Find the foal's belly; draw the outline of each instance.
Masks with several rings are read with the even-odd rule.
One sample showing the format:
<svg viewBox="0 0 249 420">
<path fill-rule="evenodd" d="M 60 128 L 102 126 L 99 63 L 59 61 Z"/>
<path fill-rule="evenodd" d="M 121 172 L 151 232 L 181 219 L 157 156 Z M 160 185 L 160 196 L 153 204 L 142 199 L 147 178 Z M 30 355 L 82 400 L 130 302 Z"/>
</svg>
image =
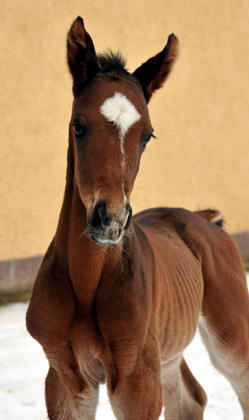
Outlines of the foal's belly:
<svg viewBox="0 0 249 420">
<path fill-rule="evenodd" d="M 157 233 L 153 233 L 149 239 L 153 245 L 156 258 L 156 275 L 154 289 L 156 290 L 158 306 L 159 306 L 158 315 L 157 326 L 159 333 L 160 349 L 162 362 L 166 362 L 182 352 L 192 340 L 196 331 L 201 310 L 204 287 L 201 266 L 199 261 L 182 241 L 177 237 L 169 239 Z"/>
<path fill-rule="evenodd" d="M 168 286 L 168 293 L 166 294 L 167 298 L 161 300 L 160 321 L 159 320 L 160 340 L 161 358 L 164 363 L 180 353 L 190 344 L 195 334 L 198 324 L 199 316 L 201 311 L 203 290 L 202 279 L 197 273 L 193 271 L 192 276 L 178 276 L 174 277 L 174 284 L 171 285 L 172 287 L 170 291 Z"/>
<path fill-rule="evenodd" d="M 173 359 L 178 355 L 183 353 L 183 352 L 193 339 L 197 329 L 198 323 L 194 318 L 190 323 L 185 320 L 181 320 L 181 322 L 173 322 L 166 326 L 166 332 L 161 335 L 160 342 L 160 353 L 161 363 L 167 362 Z"/>
</svg>

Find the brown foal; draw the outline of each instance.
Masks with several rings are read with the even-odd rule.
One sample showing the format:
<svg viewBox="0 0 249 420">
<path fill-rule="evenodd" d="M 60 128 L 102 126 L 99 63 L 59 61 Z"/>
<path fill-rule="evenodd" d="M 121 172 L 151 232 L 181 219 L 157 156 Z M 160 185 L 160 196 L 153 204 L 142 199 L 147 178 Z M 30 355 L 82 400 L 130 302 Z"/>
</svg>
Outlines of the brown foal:
<svg viewBox="0 0 249 420">
<path fill-rule="evenodd" d="M 133 74 L 129 73 L 121 56 L 112 54 L 97 56 L 91 38 L 85 29 L 81 18 L 76 18 L 68 34 L 68 65 L 73 78 L 74 99 L 69 131 L 68 166 L 64 199 L 56 234 L 46 253 L 35 282 L 27 314 L 27 329 L 42 346 L 50 364 L 46 380 L 46 401 L 49 420 L 94 420 L 96 411 L 99 384 L 106 381 L 110 400 L 116 418 L 120 420 L 157 420 L 165 404 L 165 420 L 202 420 L 206 401 L 205 393 L 190 371 L 183 357 L 183 351 L 193 338 L 199 322 L 201 335 L 216 368 L 226 376 L 237 394 L 244 413 L 244 419 L 249 420 L 249 301 L 244 268 L 237 248 L 232 239 L 221 229 L 222 218 L 216 210 L 193 213 L 182 209 L 160 208 L 147 210 L 132 217 L 130 196 L 139 167 L 140 158 L 153 133 L 147 106 L 154 91 L 162 86 L 172 69 L 178 54 L 178 39 L 172 34 L 163 50 L 138 68 Z"/>
</svg>

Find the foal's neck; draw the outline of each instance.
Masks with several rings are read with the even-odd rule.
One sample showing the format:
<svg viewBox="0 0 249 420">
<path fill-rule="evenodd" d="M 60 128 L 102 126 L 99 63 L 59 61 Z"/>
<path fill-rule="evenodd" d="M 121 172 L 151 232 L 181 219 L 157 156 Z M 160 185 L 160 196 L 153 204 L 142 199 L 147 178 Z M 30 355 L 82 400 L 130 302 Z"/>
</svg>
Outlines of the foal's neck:
<svg viewBox="0 0 249 420">
<path fill-rule="evenodd" d="M 100 245 L 93 242 L 90 238 L 87 232 L 87 217 L 86 210 L 81 200 L 76 182 L 73 186 L 67 183 L 62 207 L 57 231 L 55 237 L 55 246 L 61 266 L 63 265 L 72 283 L 80 311 L 86 313 L 91 311 L 92 305 L 103 271 L 105 265 L 111 268 L 115 266 L 122 253 L 122 248 L 121 244 L 113 246 L 109 245 Z"/>
</svg>

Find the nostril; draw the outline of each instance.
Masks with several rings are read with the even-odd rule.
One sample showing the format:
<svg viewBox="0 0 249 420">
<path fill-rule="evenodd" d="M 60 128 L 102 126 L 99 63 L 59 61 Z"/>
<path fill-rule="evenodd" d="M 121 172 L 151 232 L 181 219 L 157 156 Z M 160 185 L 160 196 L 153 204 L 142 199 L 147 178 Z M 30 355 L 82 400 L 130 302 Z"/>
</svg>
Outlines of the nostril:
<svg viewBox="0 0 249 420">
<path fill-rule="evenodd" d="M 98 211 L 95 211 L 92 216 L 91 221 L 91 225 L 96 228 L 99 227 L 101 227 L 102 223 L 102 220 Z"/>
<path fill-rule="evenodd" d="M 101 201 L 95 205 L 91 219 L 91 223 L 94 228 L 103 228 L 106 223 L 107 223 L 106 206 L 105 202 Z"/>
<path fill-rule="evenodd" d="M 93 213 L 91 219 L 91 223 L 93 227 L 97 228 L 102 226 L 102 209 L 103 203 L 97 203 L 94 208 Z"/>
<path fill-rule="evenodd" d="M 128 215 L 126 223 L 124 227 L 126 229 L 128 228 L 131 222 L 132 216 L 132 209 L 130 205 L 128 204 L 126 208 L 127 215 Z"/>
</svg>

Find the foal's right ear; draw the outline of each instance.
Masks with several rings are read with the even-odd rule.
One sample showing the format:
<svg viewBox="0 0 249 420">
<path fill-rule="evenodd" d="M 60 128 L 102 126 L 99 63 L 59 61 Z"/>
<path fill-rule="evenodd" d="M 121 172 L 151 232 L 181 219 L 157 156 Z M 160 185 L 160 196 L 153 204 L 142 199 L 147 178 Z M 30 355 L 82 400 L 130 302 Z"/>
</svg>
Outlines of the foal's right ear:
<svg viewBox="0 0 249 420">
<path fill-rule="evenodd" d="M 94 46 L 92 40 L 90 36 L 86 31 L 84 25 L 83 19 L 79 16 L 73 23 L 69 31 L 67 39 L 67 58 L 70 72 L 73 78 L 73 90 L 74 96 L 78 96 L 87 81 L 91 78 L 97 73 L 99 68 L 96 54 Z"/>
</svg>

